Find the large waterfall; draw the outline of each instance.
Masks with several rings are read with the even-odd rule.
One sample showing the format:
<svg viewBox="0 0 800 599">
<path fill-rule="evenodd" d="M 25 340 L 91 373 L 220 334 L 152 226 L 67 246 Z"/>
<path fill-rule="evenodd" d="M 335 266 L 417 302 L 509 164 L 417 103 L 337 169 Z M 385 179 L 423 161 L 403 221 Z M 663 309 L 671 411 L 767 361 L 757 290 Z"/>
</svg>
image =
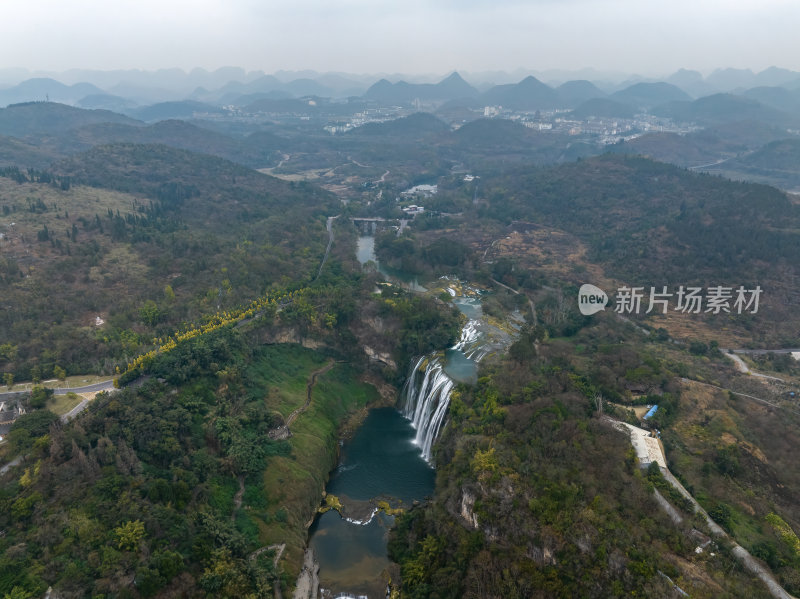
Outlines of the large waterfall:
<svg viewBox="0 0 800 599">
<path fill-rule="evenodd" d="M 400 408 L 404 416 L 410 420 L 416 430 L 415 441 L 422 451 L 423 458 L 430 463 L 432 446 L 442 428 L 449 404 L 451 392 L 455 384 L 453 380 L 446 372 L 446 359 L 437 353 L 416 359 L 412 364 L 411 370 L 402 392 Z M 451 348 L 450 352 L 460 352 L 474 362 L 478 362 L 486 353 L 479 340 L 481 334 L 478 328 L 479 321 L 469 320 L 462 330 L 460 340 Z"/>
</svg>

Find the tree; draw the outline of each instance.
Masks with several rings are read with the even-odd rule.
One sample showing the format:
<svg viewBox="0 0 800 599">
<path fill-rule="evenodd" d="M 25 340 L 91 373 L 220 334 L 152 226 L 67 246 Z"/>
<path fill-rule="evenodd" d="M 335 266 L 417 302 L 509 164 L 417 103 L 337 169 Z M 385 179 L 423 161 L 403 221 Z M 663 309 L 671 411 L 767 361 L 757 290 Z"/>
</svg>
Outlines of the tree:
<svg viewBox="0 0 800 599">
<path fill-rule="evenodd" d="M 214 596 L 227 597 L 250 597 L 247 593 L 249 586 L 246 576 L 238 561 L 232 557 L 230 551 L 226 546 L 216 550 L 210 563 L 205 569 L 200 580 L 200 586 L 210 594 Z"/>
<path fill-rule="evenodd" d="M 159 320 L 161 315 L 157 305 L 153 300 L 147 300 L 139 310 L 139 314 L 142 321 L 149 326 L 155 325 Z"/>
<path fill-rule="evenodd" d="M 4 382 L 10 391 L 11 388 L 12 389 L 14 381 L 14 375 L 11 373 L 4 373 L 3 378 Z"/>
<path fill-rule="evenodd" d="M 18 354 L 18 347 L 9 343 L 0 344 L 0 360 L 11 362 L 15 360 Z"/>
<path fill-rule="evenodd" d="M 138 548 L 139 544 L 145 533 L 144 524 L 139 520 L 129 521 L 122 525 L 114 529 L 114 533 L 118 540 L 118 548 L 125 550 L 134 550 Z"/>
<path fill-rule="evenodd" d="M 30 407 L 34 409 L 41 409 L 45 407 L 49 399 L 53 396 L 54 392 L 52 389 L 46 388 L 39 386 L 35 386 L 32 391 L 29 403 Z"/>
<path fill-rule="evenodd" d="M 3 596 L 3 599 L 31 599 L 35 596 L 23 588 L 18 586 L 14 586 L 11 590 Z"/>
<path fill-rule="evenodd" d="M 731 519 L 732 513 L 730 508 L 726 503 L 719 502 L 712 507 L 712 508 L 708 510 L 708 514 L 711 518 L 713 520 L 723 528 L 730 532 Z"/>
<path fill-rule="evenodd" d="M 59 420 L 59 417 L 48 410 L 37 410 L 30 413 L 19 416 L 15 422 L 13 423 L 9 432 L 8 439 L 13 451 L 23 451 L 32 447 L 35 440 L 47 434 L 52 423 Z"/>
<path fill-rule="evenodd" d="M 56 378 L 63 381 L 66 377 L 66 373 L 65 369 L 57 365 L 54 368 L 53 373 Z"/>
<path fill-rule="evenodd" d="M 598 415 L 601 416 L 603 415 L 603 398 L 602 393 L 596 392 L 593 397 L 594 404 Z"/>
</svg>

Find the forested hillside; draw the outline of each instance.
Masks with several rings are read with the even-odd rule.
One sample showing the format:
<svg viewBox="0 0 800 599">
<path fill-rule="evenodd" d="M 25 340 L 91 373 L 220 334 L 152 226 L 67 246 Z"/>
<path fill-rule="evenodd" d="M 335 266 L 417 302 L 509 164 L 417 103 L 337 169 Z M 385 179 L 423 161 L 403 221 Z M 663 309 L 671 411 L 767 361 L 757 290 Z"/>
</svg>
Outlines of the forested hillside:
<svg viewBox="0 0 800 599">
<path fill-rule="evenodd" d="M 651 424 L 661 430 L 675 430 L 695 399 L 677 383 L 676 370 L 695 378 L 701 363 L 667 344 L 642 340 L 640 334 L 611 319 L 600 318 L 563 338 L 549 340 L 543 326 L 525 331 L 504 360 L 483 369 L 476 387 L 461 386 L 453 395 L 450 409 L 451 423 L 444 434 L 435 457 L 438 471 L 437 492 L 432 503 L 402 515 L 389 543 L 391 556 L 400 563 L 403 597 L 473 598 L 675 596 L 674 584 L 693 597 L 768 597 L 767 587 L 744 572 L 725 541 L 718 541 L 711 554 L 694 552 L 706 526 L 662 479 L 659 469 L 640 470 L 628 438 L 600 417 L 598 396 L 613 418 L 633 419 L 633 413 L 613 402 L 630 402 L 626 385 L 633 381 L 654 390 L 640 400 L 660 405 L 658 421 Z M 738 516 L 741 527 L 759 526 L 759 537 L 744 539 L 762 555 L 772 555 L 773 568 L 783 563 L 784 584 L 795 585 L 796 553 L 780 539 L 780 530 L 758 525 L 771 510 L 766 504 L 751 516 Z M 676 507 L 678 523 L 671 521 L 653 496 L 655 487 Z M 726 493 L 718 489 L 703 498 L 715 517 Z M 667 444 L 668 456 L 683 443 Z M 705 476 L 718 476 L 717 462 Z M 766 493 L 780 492 L 780 483 Z"/>
<path fill-rule="evenodd" d="M 56 165 L 52 172 L 8 170 L 0 182 L 0 226 L 3 232 L 0 276 L 6 289 L 0 325 L 7 334 L 3 341 L 17 347 L 14 360 L 0 364 L 0 370 L 14 373 L 17 380 L 29 380 L 33 367 L 47 379 L 57 364 L 69 372 L 113 372 L 114 367 L 181 323 L 245 304 L 273 288 L 282 288 L 312 279 L 326 248 L 325 216 L 336 214 L 338 201 L 318 188 L 286 183 L 221 159 L 160 146 L 119 145 L 102 147 Z"/>
</svg>

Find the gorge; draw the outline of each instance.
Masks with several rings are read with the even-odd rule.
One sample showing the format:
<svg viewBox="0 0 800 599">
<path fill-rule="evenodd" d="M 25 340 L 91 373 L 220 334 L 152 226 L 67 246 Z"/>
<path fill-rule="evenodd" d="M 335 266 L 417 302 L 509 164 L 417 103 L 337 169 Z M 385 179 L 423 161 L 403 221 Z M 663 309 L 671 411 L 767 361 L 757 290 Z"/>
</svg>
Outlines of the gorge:
<svg viewBox="0 0 800 599">
<path fill-rule="evenodd" d="M 434 488 L 433 446 L 445 423 L 451 393 L 458 384 L 474 384 L 477 380 L 477 364 L 484 357 L 505 347 L 511 340 L 522 316 L 514 313 L 503 328 L 490 323 L 481 311 L 481 291 L 450 277 L 443 277 L 430 285 L 443 288 L 464 317 L 459 341 L 450 348 L 413 359 L 396 406 L 373 409 L 351 439 L 341 442 L 340 460 L 327 485 L 325 505 L 309 529 L 309 545 L 319 565 L 320 586 L 324 597 L 343 597 L 354 596 L 383 597 L 392 581 L 393 566 L 387 555 L 388 530 L 394 525 L 394 511 L 406 509 L 430 496 Z M 385 277 L 396 280 L 382 269 L 374 253 L 374 238 L 363 235 L 358 241 L 358 260 L 363 265 L 372 260 Z M 402 277 L 399 282 L 415 291 L 424 290 L 414 278 Z"/>
</svg>

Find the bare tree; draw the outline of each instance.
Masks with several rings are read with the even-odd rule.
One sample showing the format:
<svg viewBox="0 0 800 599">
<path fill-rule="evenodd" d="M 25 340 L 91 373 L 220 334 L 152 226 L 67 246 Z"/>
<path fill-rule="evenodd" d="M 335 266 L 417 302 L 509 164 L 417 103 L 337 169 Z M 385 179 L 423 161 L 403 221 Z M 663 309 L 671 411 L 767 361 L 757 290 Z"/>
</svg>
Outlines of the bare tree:
<svg viewBox="0 0 800 599">
<path fill-rule="evenodd" d="M 598 416 L 602 417 L 603 413 L 603 397 L 600 392 L 596 392 L 593 397 L 593 398 Z"/>
</svg>

